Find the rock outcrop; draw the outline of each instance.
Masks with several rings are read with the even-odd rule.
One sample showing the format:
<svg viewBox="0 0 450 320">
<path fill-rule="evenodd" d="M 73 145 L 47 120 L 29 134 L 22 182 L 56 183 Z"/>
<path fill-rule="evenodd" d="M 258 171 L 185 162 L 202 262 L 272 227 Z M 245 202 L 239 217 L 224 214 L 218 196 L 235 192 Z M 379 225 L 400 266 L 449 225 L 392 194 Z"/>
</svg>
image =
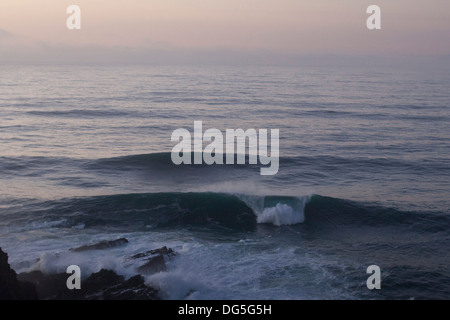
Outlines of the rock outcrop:
<svg viewBox="0 0 450 320">
<path fill-rule="evenodd" d="M 151 255 L 155 255 L 159 254 L 160 255 L 164 255 L 168 257 L 172 257 L 175 256 L 175 252 L 170 248 L 167 248 L 165 245 L 164 247 L 157 249 L 150 250 L 143 253 L 141 253 L 134 255 L 130 258 L 135 259 L 136 259 L 149 256 Z"/>
<path fill-rule="evenodd" d="M 145 263 L 136 269 L 137 272 L 144 275 L 151 275 L 159 272 L 163 272 L 167 271 L 166 263 L 166 259 L 169 259 L 175 255 L 175 252 L 171 249 L 164 246 L 164 247 L 157 249 L 146 251 L 147 252 L 137 254 L 131 257 L 133 259 L 140 259 L 145 258 Z"/>
<path fill-rule="evenodd" d="M 23 273 L 19 274 L 19 278 L 33 283 L 36 287 L 38 293 L 39 299 L 48 300 L 154 300 L 158 299 L 157 290 L 146 285 L 142 276 L 138 275 L 126 280 L 123 276 L 117 275 L 114 271 L 102 269 L 99 272 L 91 274 L 88 278 L 82 281 L 81 290 L 69 290 L 66 285 L 68 274 L 63 273 L 51 275 L 46 275 L 39 271 L 35 271 L 28 273 Z"/>
<path fill-rule="evenodd" d="M 53 274 L 45 274 L 40 271 L 35 271 L 17 274 L 8 263 L 8 255 L 0 249 L 0 300 L 36 299 L 53 300 L 154 300 L 159 299 L 157 290 L 146 285 L 141 275 L 149 275 L 167 271 L 166 261 L 176 255 L 171 248 L 163 247 L 134 255 L 130 259 L 142 261 L 142 265 L 135 270 L 140 274 L 126 280 L 123 276 L 117 274 L 113 271 L 104 269 L 92 274 L 87 279 L 81 280 L 81 290 L 71 290 L 67 288 L 67 280 L 70 275 L 65 273 Z M 128 243 L 128 239 L 123 238 L 111 241 L 105 241 L 69 250 L 76 252 L 107 249 Z"/>
<path fill-rule="evenodd" d="M 128 240 L 124 238 L 120 238 L 120 239 L 109 241 L 102 241 L 98 243 L 90 245 L 80 246 L 82 247 L 74 248 L 70 249 L 70 251 L 77 252 L 89 251 L 94 250 L 102 250 L 123 245 L 128 243 Z"/>
<path fill-rule="evenodd" d="M 31 283 L 18 281 L 16 272 L 10 268 L 8 261 L 8 255 L 0 249 L 0 300 L 34 300 L 38 298 L 36 293 L 35 288 Z"/>
</svg>

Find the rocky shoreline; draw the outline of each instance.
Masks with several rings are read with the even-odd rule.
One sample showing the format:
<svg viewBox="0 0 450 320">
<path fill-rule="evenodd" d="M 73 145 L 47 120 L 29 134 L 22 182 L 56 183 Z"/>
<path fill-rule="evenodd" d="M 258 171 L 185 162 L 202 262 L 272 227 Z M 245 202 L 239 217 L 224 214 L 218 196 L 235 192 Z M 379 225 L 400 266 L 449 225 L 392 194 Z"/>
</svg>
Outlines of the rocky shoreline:
<svg viewBox="0 0 450 320">
<path fill-rule="evenodd" d="M 8 256 L 0 247 L 0 300 L 160 300 L 159 291 L 145 284 L 143 276 L 168 271 L 165 262 L 176 254 L 171 248 L 163 247 L 132 255 L 131 259 L 139 259 L 143 264 L 136 269 L 136 275 L 128 279 L 110 270 L 103 269 L 91 275 L 82 281 L 82 288 L 78 290 L 69 290 L 66 284 L 69 274 L 65 273 L 53 274 L 45 274 L 38 270 L 30 272 L 17 274 L 10 266 L 8 262 Z M 105 241 L 76 248 L 70 250 L 76 252 L 95 250 L 104 250 L 129 243 L 127 239 L 122 238 L 117 240 Z"/>
</svg>

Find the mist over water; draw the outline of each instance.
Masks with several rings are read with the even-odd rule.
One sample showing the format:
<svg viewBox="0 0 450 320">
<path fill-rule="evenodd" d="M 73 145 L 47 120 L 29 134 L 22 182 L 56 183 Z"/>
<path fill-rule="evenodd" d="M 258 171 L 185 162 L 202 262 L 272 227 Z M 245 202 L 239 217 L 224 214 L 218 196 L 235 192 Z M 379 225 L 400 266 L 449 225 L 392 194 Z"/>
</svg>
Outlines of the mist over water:
<svg viewBox="0 0 450 320">
<path fill-rule="evenodd" d="M 449 96 L 450 76 L 445 72 L 398 68 L 278 67 L 161 67 L 1 66 L 0 91 L 0 246 L 10 254 L 12 266 L 21 271 L 39 269 L 48 272 L 60 272 L 73 262 L 92 273 L 106 267 L 131 277 L 135 271 L 127 258 L 136 253 L 166 245 L 180 253 L 168 265 L 168 273 L 150 276 L 145 280 L 161 289 L 165 298 L 203 299 L 208 298 L 302 299 L 307 298 L 448 298 L 450 282 L 446 269 L 450 259 L 446 249 L 450 244 L 449 216 L 450 166 Z M 203 129 L 280 129 L 280 168 L 276 176 L 261 176 L 258 165 L 174 165 L 170 158 L 172 131 L 178 128 L 193 130 L 194 121 L 203 121 Z M 130 240 L 127 246 L 96 254 L 67 252 L 68 248 L 123 236 Z M 383 290 L 377 293 L 367 290 L 365 269 L 373 263 L 383 270 Z"/>
</svg>

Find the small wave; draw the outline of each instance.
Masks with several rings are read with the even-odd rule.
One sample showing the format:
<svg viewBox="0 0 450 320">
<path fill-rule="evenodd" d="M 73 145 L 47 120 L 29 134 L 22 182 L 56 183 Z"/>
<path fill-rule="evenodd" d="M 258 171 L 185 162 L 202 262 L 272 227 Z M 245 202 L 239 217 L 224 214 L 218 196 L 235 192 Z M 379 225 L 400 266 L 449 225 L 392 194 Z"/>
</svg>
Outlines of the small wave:
<svg viewBox="0 0 450 320">
<path fill-rule="evenodd" d="M 434 174 L 436 169 L 445 174 L 449 174 L 449 166 L 440 158 L 430 158 L 420 161 L 411 161 L 403 159 L 371 158 L 363 157 L 359 158 L 351 157 L 323 156 L 307 156 L 302 156 L 280 157 L 280 169 L 313 167 L 320 172 L 327 172 L 331 170 L 337 170 L 347 172 L 351 172 L 359 169 L 372 172 L 385 172 L 387 168 L 398 171 L 425 174 Z M 88 163 L 86 168 L 95 169 L 122 170 L 163 169 L 165 173 L 170 168 L 180 170 L 194 168 L 209 168 L 222 169 L 227 171 L 231 168 L 235 169 L 250 168 L 258 170 L 259 165 L 215 165 L 209 166 L 205 164 L 188 166 L 177 166 L 172 163 L 170 151 L 162 153 L 142 154 L 93 160 Z M 245 164 L 249 162 L 247 154 Z M 190 154 L 193 160 L 194 152 Z"/>
<path fill-rule="evenodd" d="M 107 110 L 94 110 L 72 109 L 74 110 L 58 111 L 29 111 L 26 113 L 37 116 L 52 117 L 73 117 L 78 118 L 105 117 L 124 116 L 128 115 L 128 113 L 121 111 L 109 109 Z"/>
<path fill-rule="evenodd" d="M 78 168 L 82 170 L 113 173 L 130 172 L 140 172 L 145 171 L 157 176 L 176 177 L 193 174 L 198 175 L 200 169 L 203 175 L 211 171 L 213 175 L 228 176 L 234 171 L 240 174 L 244 171 L 255 173 L 259 172 L 261 165 L 249 165 L 248 155 L 246 155 L 245 164 L 239 165 L 208 165 L 204 164 L 198 165 L 175 165 L 172 161 L 170 152 L 129 155 L 117 157 L 94 159 L 81 159 L 58 157 L 46 157 L 42 156 L 0 157 L 0 170 L 1 174 L 41 175 L 46 172 L 53 172 L 58 169 Z M 348 174 L 363 172 L 379 173 L 383 174 L 389 170 L 394 174 L 401 173 L 408 173 L 433 176 L 438 170 L 441 176 L 450 175 L 450 168 L 444 158 L 430 158 L 418 161 L 411 161 L 403 159 L 370 158 L 355 158 L 317 155 L 319 156 L 304 156 L 280 157 L 280 172 L 293 172 L 294 174 L 313 171 L 316 176 L 325 175 L 337 172 Z M 193 159 L 194 152 L 191 156 Z"/>
</svg>

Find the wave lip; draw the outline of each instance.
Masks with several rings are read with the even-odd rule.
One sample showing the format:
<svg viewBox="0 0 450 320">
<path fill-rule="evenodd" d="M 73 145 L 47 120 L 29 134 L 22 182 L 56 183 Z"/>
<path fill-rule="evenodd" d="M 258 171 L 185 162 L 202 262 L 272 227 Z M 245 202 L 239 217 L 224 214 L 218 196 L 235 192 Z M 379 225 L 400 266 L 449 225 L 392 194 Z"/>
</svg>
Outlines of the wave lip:
<svg viewBox="0 0 450 320">
<path fill-rule="evenodd" d="M 257 219 L 257 223 L 264 224 L 272 224 L 276 226 L 289 225 L 303 223 L 305 219 L 304 211 L 306 203 L 310 200 L 311 196 L 292 197 L 284 196 L 260 196 L 238 195 L 236 196 L 243 201 L 252 209 L 255 214 Z"/>
<path fill-rule="evenodd" d="M 277 226 L 286 225 L 290 225 L 304 222 L 304 218 L 303 209 L 301 212 L 297 211 L 290 206 L 286 204 L 279 203 L 274 207 L 264 209 L 262 213 L 257 215 L 257 223 L 269 223 L 273 224 Z"/>
</svg>

